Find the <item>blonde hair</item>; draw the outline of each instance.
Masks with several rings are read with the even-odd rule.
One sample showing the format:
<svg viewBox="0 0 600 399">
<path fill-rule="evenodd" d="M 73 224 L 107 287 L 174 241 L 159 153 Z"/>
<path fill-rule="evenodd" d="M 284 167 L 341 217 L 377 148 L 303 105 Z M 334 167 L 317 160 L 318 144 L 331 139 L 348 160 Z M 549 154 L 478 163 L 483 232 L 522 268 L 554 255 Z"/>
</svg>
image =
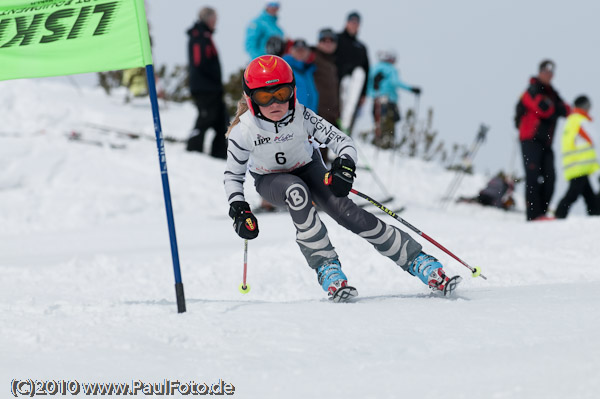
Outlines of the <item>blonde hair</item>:
<svg viewBox="0 0 600 399">
<path fill-rule="evenodd" d="M 229 126 L 229 127 L 226 133 L 226 137 L 228 137 L 230 133 L 234 126 L 238 124 L 240 121 L 240 116 L 246 112 L 249 108 L 245 97 L 243 94 L 237 104 L 237 110 L 234 119 Z"/>
<path fill-rule="evenodd" d="M 209 19 L 216 15 L 216 10 L 210 7 L 205 7 L 200 10 L 199 15 L 199 20 L 202 22 L 207 23 Z"/>
</svg>

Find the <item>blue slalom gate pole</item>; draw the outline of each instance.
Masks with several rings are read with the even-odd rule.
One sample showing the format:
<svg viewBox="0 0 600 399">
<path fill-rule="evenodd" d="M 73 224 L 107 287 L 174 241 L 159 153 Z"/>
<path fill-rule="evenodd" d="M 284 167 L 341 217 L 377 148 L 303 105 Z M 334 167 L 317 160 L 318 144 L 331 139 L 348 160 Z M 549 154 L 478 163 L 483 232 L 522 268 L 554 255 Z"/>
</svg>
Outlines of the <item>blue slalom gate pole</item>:
<svg viewBox="0 0 600 399">
<path fill-rule="evenodd" d="M 176 236 L 168 176 L 164 143 L 160 119 L 153 64 L 150 64 L 145 67 L 151 105 L 153 116 L 161 175 L 166 212 L 167 217 L 175 282 L 176 297 L 178 313 L 182 313 L 186 311 L 185 297 L 181 275 L 179 257 Z"/>
</svg>

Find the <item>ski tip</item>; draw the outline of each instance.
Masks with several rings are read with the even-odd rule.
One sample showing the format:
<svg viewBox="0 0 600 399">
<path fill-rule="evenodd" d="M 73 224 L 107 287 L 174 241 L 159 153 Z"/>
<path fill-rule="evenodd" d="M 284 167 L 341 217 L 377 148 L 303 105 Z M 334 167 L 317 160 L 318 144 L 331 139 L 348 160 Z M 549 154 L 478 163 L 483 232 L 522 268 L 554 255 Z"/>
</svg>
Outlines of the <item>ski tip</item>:
<svg viewBox="0 0 600 399">
<path fill-rule="evenodd" d="M 458 276 L 454 276 L 447 282 L 444 288 L 444 296 L 452 296 L 459 283 L 462 281 L 462 277 Z"/>
<path fill-rule="evenodd" d="M 356 288 L 348 286 L 347 286 L 337 290 L 333 296 L 331 298 L 333 302 L 338 303 L 349 302 L 353 300 L 358 294 L 358 292 Z"/>
</svg>

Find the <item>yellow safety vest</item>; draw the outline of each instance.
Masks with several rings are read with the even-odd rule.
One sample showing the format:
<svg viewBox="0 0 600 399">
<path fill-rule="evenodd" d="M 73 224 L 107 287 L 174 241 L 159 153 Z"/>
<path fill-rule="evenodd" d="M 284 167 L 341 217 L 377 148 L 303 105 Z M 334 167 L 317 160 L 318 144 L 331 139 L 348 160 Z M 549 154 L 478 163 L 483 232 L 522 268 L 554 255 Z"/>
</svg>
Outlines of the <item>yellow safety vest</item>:
<svg viewBox="0 0 600 399">
<path fill-rule="evenodd" d="M 579 134 L 582 122 L 589 119 L 585 115 L 576 112 L 572 114 L 567 118 L 564 129 L 562 139 L 562 159 L 564 174 L 566 180 L 571 180 L 578 177 L 590 175 L 597 170 L 600 169 L 600 165 L 597 160 L 596 152 L 591 143 L 586 140 L 582 140 L 576 141 Z"/>
<path fill-rule="evenodd" d="M 131 68 L 123 71 L 123 85 L 127 87 L 133 95 L 137 97 L 144 96 L 148 94 L 148 90 L 146 81 L 145 70 L 144 68 Z"/>
</svg>

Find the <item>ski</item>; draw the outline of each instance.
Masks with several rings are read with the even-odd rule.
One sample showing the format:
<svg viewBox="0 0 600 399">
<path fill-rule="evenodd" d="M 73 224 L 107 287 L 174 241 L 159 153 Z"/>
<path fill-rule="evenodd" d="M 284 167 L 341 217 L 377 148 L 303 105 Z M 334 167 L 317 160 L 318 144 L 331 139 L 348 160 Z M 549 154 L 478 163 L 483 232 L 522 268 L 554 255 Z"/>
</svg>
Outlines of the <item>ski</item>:
<svg viewBox="0 0 600 399">
<path fill-rule="evenodd" d="M 451 165 L 446 169 L 454 168 L 457 172 L 447 189 L 445 194 L 442 198 L 440 204 L 442 209 L 445 209 L 452 200 L 456 192 L 460 185 L 463 178 L 466 173 L 472 173 L 474 157 L 484 141 L 487 133 L 489 131 L 489 127 L 483 124 L 482 124 L 473 143 L 466 153 L 463 154 L 463 165 Z"/>
<path fill-rule="evenodd" d="M 458 285 L 462 280 L 462 277 L 458 276 L 454 276 L 447 281 L 443 291 L 443 295 L 446 297 L 449 297 L 453 295 L 455 290 Z"/>
<path fill-rule="evenodd" d="M 113 149 L 123 149 L 127 148 L 125 144 L 110 143 L 98 140 L 94 140 L 88 139 L 83 137 L 81 133 L 73 131 L 71 133 L 66 135 L 68 140 L 83 144 L 92 145 L 100 147 L 107 147 Z"/>
<path fill-rule="evenodd" d="M 346 287 L 339 288 L 330 298 L 333 302 L 337 303 L 344 302 L 349 302 L 353 300 L 358 294 L 358 292 L 356 288 L 350 286 L 346 286 Z"/>
<path fill-rule="evenodd" d="M 365 70 L 361 67 L 356 67 L 352 72 L 352 74 L 344 76 L 340 83 L 340 97 L 342 100 L 340 106 L 340 121 L 342 131 L 351 136 L 358 108 L 362 90 L 364 83 L 367 78 Z"/>
<path fill-rule="evenodd" d="M 95 129 L 103 134 L 109 134 L 113 133 L 120 137 L 131 139 L 133 140 L 144 139 L 153 141 L 156 140 L 155 136 L 150 134 L 146 134 L 141 132 L 136 132 L 114 127 L 92 123 L 87 123 L 86 125 L 91 128 Z M 188 141 L 186 140 L 168 136 L 163 136 L 163 140 L 166 142 L 177 143 L 183 143 Z"/>
</svg>

